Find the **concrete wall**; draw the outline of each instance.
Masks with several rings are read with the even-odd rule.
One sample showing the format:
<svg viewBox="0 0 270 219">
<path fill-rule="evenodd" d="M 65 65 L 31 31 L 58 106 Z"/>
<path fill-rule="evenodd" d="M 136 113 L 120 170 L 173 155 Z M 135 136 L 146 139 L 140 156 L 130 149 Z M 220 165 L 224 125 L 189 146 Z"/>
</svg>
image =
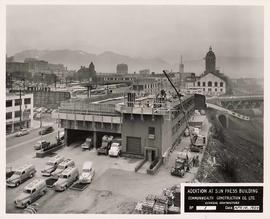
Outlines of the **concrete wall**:
<svg viewBox="0 0 270 219">
<path fill-rule="evenodd" d="M 69 92 L 53 91 L 48 91 L 46 92 L 42 91 L 38 91 L 33 93 L 34 95 L 34 107 L 40 107 L 53 108 L 57 108 L 59 107 L 61 102 L 67 100 L 71 97 Z"/>
<path fill-rule="evenodd" d="M 143 120 L 141 120 L 141 115 L 133 115 L 133 120 L 130 119 L 130 114 L 125 114 L 122 126 L 122 148 L 125 153 L 126 151 L 127 138 L 128 136 L 133 137 L 141 137 L 141 144 L 142 148 L 141 150 L 144 154 L 145 150 L 145 147 L 150 147 L 159 149 L 158 150 L 158 155 L 160 158 L 161 154 L 161 150 L 160 152 L 162 141 L 162 132 L 161 128 L 162 124 L 162 120 L 161 116 L 155 116 L 153 121 L 151 115 L 146 116 L 146 115 L 143 116 Z M 148 128 L 150 127 L 154 127 L 155 129 L 155 138 L 153 139 L 149 139 L 148 132 Z"/>
</svg>

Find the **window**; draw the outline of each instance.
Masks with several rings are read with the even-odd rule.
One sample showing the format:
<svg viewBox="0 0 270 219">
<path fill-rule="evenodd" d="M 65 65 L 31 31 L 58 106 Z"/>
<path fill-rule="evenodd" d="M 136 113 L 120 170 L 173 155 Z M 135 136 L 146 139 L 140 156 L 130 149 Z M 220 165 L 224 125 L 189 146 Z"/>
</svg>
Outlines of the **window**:
<svg viewBox="0 0 270 219">
<path fill-rule="evenodd" d="M 15 111 L 15 118 L 21 117 L 20 116 L 20 111 Z"/>
<path fill-rule="evenodd" d="M 210 81 L 208 81 L 208 87 L 212 87 L 212 82 Z"/>
<path fill-rule="evenodd" d="M 6 107 L 12 107 L 12 100 L 6 100 Z"/>
<path fill-rule="evenodd" d="M 12 112 L 8 112 L 7 111 L 6 116 L 7 121 L 8 119 L 12 119 Z"/>
<path fill-rule="evenodd" d="M 217 88 L 215 88 L 216 93 L 217 92 Z"/>
<path fill-rule="evenodd" d="M 25 98 L 24 100 L 24 104 L 31 104 L 31 99 L 29 98 Z"/>
<path fill-rule="evenodd" d="M 15 106 L 16 106 L 20 105 L 21 101 L 21 99 L 15 99 Z"/>
<path fill-rule="evenodd" d="M 218 86 L 218 82 L 215 82 L 214 85 L 216 88 Z"/>
<path fill-rule="evenodd" d="M 205 88 L 203 88 L 203 91 L 205 91 Z"/>
<path fill-rule="evenodd" d="M 197 86 L 200 87 L 200 82 L 201 81 L 197 82 Z"/>
<path fill-rule="evenodd" d="M 223 82 L 220 82 L 220 87 L 223 87 Z"/>
<path fill-rule="evenodd" d="M 207 86 L 206 85 L 205 81 L 204 83 L 203 81 L 203 87 Z"/>
<path fill-rule="evenodd" d="M 223 89 L 221 87 L 220 91 L 223 92 Z"/>
<path fill-rule="evenodd" d="M 208 91 L 212 91 L 212 89 L 210 88 L 208 88 Z"/>
<path fill-rule="evenodd" d="M 148 131 L 149 136 L 151 133 L 151 135 L 155 135 L 155 127 L 150 127 L 149 126 Z"/>
</svg>

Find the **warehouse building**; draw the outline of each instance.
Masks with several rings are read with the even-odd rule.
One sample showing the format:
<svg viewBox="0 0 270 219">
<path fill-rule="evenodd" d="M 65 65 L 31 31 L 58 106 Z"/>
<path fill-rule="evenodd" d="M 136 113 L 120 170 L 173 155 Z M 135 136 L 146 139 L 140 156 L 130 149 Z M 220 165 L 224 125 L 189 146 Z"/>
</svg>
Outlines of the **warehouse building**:
<svg viewBox="0 0 270 219">
<path fill-rule="evenodd" d="M 151 161 L 155 159 L 160 159 L 168 154 L 168 150 L 177 143 L 186 126 L 183 112 L 182 111 L 178 99 L 165 100 L 154 96 L 148 96 L 135 99 L 135 95 L 129 95 L 129 98 L 122 97 L 100 103 L 92 103 L 87 99 L 72 99 L 66 102 L 62 102 L 58 113 L 53 116 L 59 119 L 61 127 L 65 129 L 65 139 L 67 146 L 77 141 L 82 141 L 87 137 L 92 137 L 95 148 L 101 147 L 102 135 L 111 135 L 122 138 L 122 153 L 130 155 L 143 157 Z M 190 95 L 183 97 L 183 105 L 189 118 L 194 111 L 196 105 L 194 95 Z"/>
</svg>

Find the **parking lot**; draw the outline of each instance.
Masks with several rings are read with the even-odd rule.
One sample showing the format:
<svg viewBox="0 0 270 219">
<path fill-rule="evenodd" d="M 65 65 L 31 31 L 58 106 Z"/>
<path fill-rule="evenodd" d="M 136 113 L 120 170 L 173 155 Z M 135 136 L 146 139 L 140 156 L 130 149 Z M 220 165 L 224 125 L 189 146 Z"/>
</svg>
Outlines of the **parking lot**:
<svg viewBox="0 0 270 219">
<path fill-rule="evenodd" d="M 38 213 L 132 213 L 137 202 L 143 200 L 149 194 L 161 194 L 162 189 L 185 182 L 191 182 L 197 173 L 198 167 L 191 169 L 183 178 L 170 175 L 170 169 L 174 164 L 177 153 L 189 145 L 189 137 L 183 137 L 181 142 L 175 149 L 165 164 L 161 166 L 156 175 L 148 175 L 142 171 L 136 173 L 134 170 L 135 166 L 142 160 L 138 159 L 122 157 L 114 158 L 102 155 L 98 156 L 95 149 L 82 151 L 79 142 L 73 144 L 68 147 L 65 147 L 57 151 L 53 156 L 57 154 L 66 158 L 70 158 L 74 161 L 80 172 L 84 162 L 89 160 L 93 162 L 93 166 L 95 170 L 95 174 L 93 182 L 83 191 L 77 191 L 69 189 L 63 192 L 56 192 L 51 189 L 42 197 L 35 202 L 39 204 Z M 18 155 L 16 160 L 6 160 L 15 168 L 27 163 L 32 163 L 35 165 L 37 172 L 34 178 L 42 177 L 40 172 L 51 157 L 39 158 L 35 158 L 35 152 L 32 145 L 27 146 L 27 154 L 21 148 L 19 157 Z M 30 179 L 16 188 L 7 188 L 6 212 L 9 213 L 22 213 L 23 209 L 17 209 L 14 204 L 14 200 L 28 183 L 34 179 Z M 202 133 L 207 133 L 209 127 L 208 122 L 203 128 Z M 7 155 L 12 152 L 14 154 L 16 149 L 7 151 Z M 201 153 L 200 159 L 203 157 Z"/>
</svg>

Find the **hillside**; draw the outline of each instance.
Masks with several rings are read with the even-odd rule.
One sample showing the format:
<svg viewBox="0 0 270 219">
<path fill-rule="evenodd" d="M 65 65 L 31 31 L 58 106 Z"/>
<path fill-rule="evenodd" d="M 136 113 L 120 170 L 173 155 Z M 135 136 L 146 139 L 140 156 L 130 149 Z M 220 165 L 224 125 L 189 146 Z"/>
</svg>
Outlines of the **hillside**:
<svg viewBox="0 0 270 219">
<path fill-rule="evenodd" d="M 208 117 L 212 124 L 212 128 L 208 146 L 207 147 L 201 168 L 198 174 L 198 180 L 204 182 L 240 182 L 244 183 L 248 182 L 252 183 L 259 182 L 263 182 L 263 117 L 254 117 L 249 121 L 241 121 L 235 118 L 229 118 L 229 127 L 224 129 L 216 118 L 217 112 L 213 110 L 208 112 Z M 212 163 L 214 156 L 216 160 L 216 165 L 213 166 Z"/>
<path fill-rule="evenodd" d="M 123 55 L 111 52 L 108 51 L 97 55 L 97 54 L 88 53 L 80 50 L 25 50 L 14 55 L 15 61 L 24 61 L 25 58 L 35 58 L 58 64 L 59 63 L 63 64 L 70 69 L 78 70 L 82 65 L 87 66 L 93 61 L 97 72 L 107 72 L 112 73 L 116 72 L 116 65 L 120 63 L 124 63 L 128 64 L 130 74 L 131 73 L 144 69 L 150 69 L 151 71 L 160 72 L 164 69 L 169 69 L 169 64 L 165 61 L 161 59 L 157 58 L 149 59 L 139 58 L 141 57 L 136 58 Z"/>
<path fill-rule="evenodd" d="M 129 68 L 129 73 L 137 72 L 143 69 L 149 69 L 160 74 L 165 69 L 172 70 L 177 72 L 179 69 L 179 63 L 173 63 L 169 60 L 158 58 L 153 58 L 149 59 L 138 57 L 131 57 L 108 51 L 100 54 L 95 54 L 86 52 L 79 50 L 69 50 L 25 50 L 15 54 L 14 56 L 16 61 L 24 61 L 25 58 L 35 58 L 45 60 L 57 64 L 63 64 L 70 69 L 77 70 L 83 65 L 89 65 L 92 60 L 94 62 L 97 72 L 108 72 L 112 73 L 116 71 L 116 65 L 120 63 L 127 63 Z M 239 57 L 229 57 L 217 56 L 217 68 L 223 73 L 231 78 L 249 77 L 262 78 L 263 76 L 263 58 Z M 199 59 L 193 60 L 184 60 L 185 70 L 187 72 L 194 72 L 198 75 L 204 71 L 205 65 L 203 58 Z"/>
</svg>

